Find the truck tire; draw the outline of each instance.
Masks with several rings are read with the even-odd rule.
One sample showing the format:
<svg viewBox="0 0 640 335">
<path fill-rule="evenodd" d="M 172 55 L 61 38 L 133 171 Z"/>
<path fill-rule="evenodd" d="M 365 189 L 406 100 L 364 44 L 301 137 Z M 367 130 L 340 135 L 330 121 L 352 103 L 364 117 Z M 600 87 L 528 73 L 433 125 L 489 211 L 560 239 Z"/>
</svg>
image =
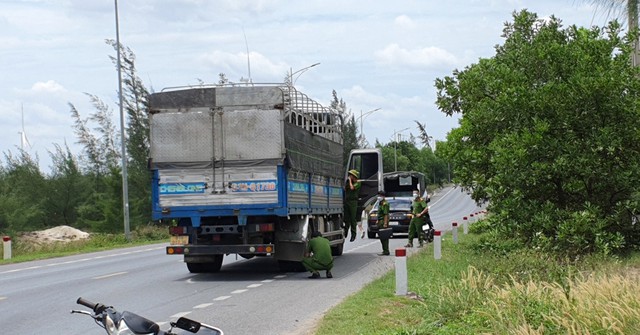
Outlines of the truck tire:
<svg viewBox="0 0 640 335">
<path fill-rule="evenodd" d="M 332 246 L 331 248 L 332 252 L 332 256 L 340 256 L 343 254 L 344 246 L 344 242 L 337 245 Z"/>
<path fill-rule="evenodd" d="M 221 255 L 215 255 L 214 257 L 214 261 L 210 263 L 206 263 L 209 265 L 208 270 L 207 272 L 212 273 L 216 273 L 220 271 L 223 261 L 224 255 L 220 254 Z"/>
<path fill-rule="evenodd" d="M 222 264 L 224 255 L 214 255 L 212 262 L 199 263 L 187 262 L 187 266 L 188 270 L 192 273 L 216 273 L 220 271 Z"/>
<path fill-rule="evenodd" d="M 188 269 L 190 273 L 205 273 L 207 268 L 208 263 L 193 263 L 187 262 L 186 264 Z"/>
<path fill-rule="evenodd" d="M 283 260 L 278 260 L 278 263 L 280 271 L 285 272 L 302 272 L 306 271 L 306 270 L 302 264 L 302 262 L 289 261 Z"/>
</svg>

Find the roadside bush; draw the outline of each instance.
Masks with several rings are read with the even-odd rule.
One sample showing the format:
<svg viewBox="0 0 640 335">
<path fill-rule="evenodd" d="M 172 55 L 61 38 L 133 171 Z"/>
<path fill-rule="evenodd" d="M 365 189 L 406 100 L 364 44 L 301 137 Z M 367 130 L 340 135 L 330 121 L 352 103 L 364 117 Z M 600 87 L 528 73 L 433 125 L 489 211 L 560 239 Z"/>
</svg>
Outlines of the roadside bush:
<svg viewBox="0 0 640 335">
<path fill-rule="evenodd" d="M 159 224 L 149 223 L 151 224 L 137 226 L 133 233 L 134 239 L 142 241 L 156 241 L 166 239 L 167 241 L 170 237 L 167 225 Z"/>
</svg>

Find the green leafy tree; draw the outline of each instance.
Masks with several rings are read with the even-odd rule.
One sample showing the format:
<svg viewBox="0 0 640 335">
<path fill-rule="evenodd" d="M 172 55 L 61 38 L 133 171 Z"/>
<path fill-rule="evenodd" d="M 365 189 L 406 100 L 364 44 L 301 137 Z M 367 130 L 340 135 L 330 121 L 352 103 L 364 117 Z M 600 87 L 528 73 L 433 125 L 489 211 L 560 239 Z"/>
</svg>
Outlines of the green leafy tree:
<svg viewBox="0 0 640 335">
<path fill-rule="evenodd" d="M 357 133 L 357 127 L 354 116 L 348 112 L 346 102 L 344 102 L 342 98 L 338 98 L 337 92 L 333 89 L 332 94 L 332 99 L 330 104 L 330 108 L 337 112 L 340 116 L 341 128 L 343 136 L 343 166 L 346 166 L 348 162 L 348 157 L 351 150 L 359 148 Z"/>
<path fill-rule="evenodd" d="M 47 227 L 48 221 L 48 217 L 45 210 L 45 205 L 47 193 L 45 176 L 41 172 L 38 165 L 37 157 L 33 158 L 25 150 L 20 150 L 19 156 L 14 156 L 10 153 L 5 153 L 6 167 L 2 170 L 0 188 L 0 228 L 7 231 L 18 232 L 41 229 Z"/>
<path fill-rule="evenodd" d="M 71 152 L 67 145 L 63 150 L 62 146 L 55 144 L 55 152 L 49 152 L 52 160 L 51 173 L 47 180 L 48 191 L 46 193 L 46 210 L 51 225 L 62 225 L 75 226 L 78 218 L 78 208 L 91 193 L 90 184 L 89 180 L 82 173 L 75 157 Z"/>
<path fill-rule="evenodd" d="M 449 133 L 445 156 L 455 165 L 456 181 L 470 190 L 475 200 L 490 199 L 494 222 L 506 233 L 530 243 L 575 254 L 597 251 L 607 253 L 626 246 L 638 245 L 638 228 L 632 225 L 628 210 L 639 207 L 633 202 L 636 186 L 640 181 L 639 142 L 640 117 L 637 107 L 640 85 L 638 71 L 627 61 L 633 50 L 634 35 L 621 36 L 620 25 L 614 21 L 604 28 L 585 29 L 574 26 L 563 29 L 559 19 L 540 20 L 534 13 L 523 11 L 514 14 L 512 23 L 504 24 L 504 44 L 496 47 L 496 55 L 436 81 L 438 107 L 447 115 L 462 113 L 461 126 Z"/>
<path fill-rule="evenodd" d="M 430 142 L 431 144 L 432 136 L 429 136 L 426 130 L 426 123 L 423 124 L 416 120 L 413 121 L 417 124 L 417 125 L 419 133 L 418 137 L 423 145 L 427 147 L 431 147 Z"/>
<path fill-rule="evenodd" d="M 93 192 L 86 198 L 86 202 L 78 209 L 80 224 L 102 231 L 116 231 L 120 229 L 123 215 L 122 204 L 122 168 L 121 141 L 125 141 L 127 152 L 127 163 L 130 213 L 133 218 L 132 227 L 137 223 L 146 222 L 151 208 L 150 189 L 151 177 L 147 169 L 147 162 L 149 151 L 148 91 L 136 74 L 135 56 L 129 48 L 123 47 L 118 48 L 114 40 L 107 40 L 105 42 L 121 52 L 121 69 L 123 76 L 123 108 L 126 113 L 126 139 L 121 139 L 117 128 L 113 123 L 113 114 L 110 107 L 96 96 L 88 94 L 95 109 L 88 118 L 82 118 L 78 110 L 71 104 L 71 113 L 74 120 L 74 127 L 79 143 L 83 145 L 82 165 L 85 173 L 93 178 Z M 117 64 L 116 57 L 110 57 L 113 63 Z"/>
<path fill-rule="evenodd" d="M 104 231 L 109 224 L 115 228 L 117 223 L 122 220 L 109 221 L 107 213 L 118 210 L 108 208 L 114 203 L 113 198 L 121 199 L 121 192 L 112 192 L 112 188 L 108 187 L 113 179 L 120 176 L 118 166 L 120 162 L 119 144 L 120 140 L 112 120 L 111 109 L 96 96 L 89 95 L 96 110 L 88 118 L 82 119 L 78 110 L 70 103 L 71 114 L 74 119 L 74 127 L 79 143 L 83 145 L 83 152 L 80 156 L 84 173 L 91 179 L 91 193 L 79 207 L 78 211 L 79 217 L 78 225 L 82 228 L 89 228 L 99 231 Z M 115 172 L 116 176 L 111 175 Z"/>
<path fill-rule="evenodd" d="M 639 13 L 638 8 L 639 10 L 640 1 L 636 0 L 590 0 L 588 1 L 604 9 L 607 13 L 616 15 L 621 14 L 626 17 L 628 25 L 628 31 L 634 31 L 638 29 Z M 640 65 L 640 43 L 638 43 L 638 38 L 636 37 L 633 42 L 634 52 L 631 53 L 632 64 L 636 66 Z"/>
<path fill-rule="evenodd" d="M 130 213 L 133 224 L 147 222 L 150 215 L 151 209 L 151 175 L 147 166 L 149 157 L 150 137 L 150 127 L 148 113 L 148 99 L 149 93 L 142 81 L 137 75 L 135 64 L 135 54 L 127 47 L 121 46 L 121 67 L 123 78 L 123 97 L 124 109 L 127 115 L 126 140 L 128 170 L 128 189 L 130 208 Z M 117 52 L 117 43 L 113 40 L 106 40 Z M 111 57 L 112 62 L 117 65 L 116 57 Z M 226 79 L 224 74 L 220 73 L 220 80 Z"/>
</svg>

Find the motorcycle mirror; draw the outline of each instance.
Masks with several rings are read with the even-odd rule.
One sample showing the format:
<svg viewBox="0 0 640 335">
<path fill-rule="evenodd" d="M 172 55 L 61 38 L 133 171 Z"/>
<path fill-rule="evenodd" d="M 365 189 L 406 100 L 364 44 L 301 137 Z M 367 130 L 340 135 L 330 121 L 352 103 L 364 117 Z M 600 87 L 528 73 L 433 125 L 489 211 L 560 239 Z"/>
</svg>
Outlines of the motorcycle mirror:
<svg viewBox="0 0 640 335">
<path fill-rule="evenodd" d="M 175 326 L 178 328 L 189 331 L 189 332 L 196 333 L 200 330 L 201 325 L 199 322 L 183 317 L 181 317 L 175 322 Z"/>
</svg>

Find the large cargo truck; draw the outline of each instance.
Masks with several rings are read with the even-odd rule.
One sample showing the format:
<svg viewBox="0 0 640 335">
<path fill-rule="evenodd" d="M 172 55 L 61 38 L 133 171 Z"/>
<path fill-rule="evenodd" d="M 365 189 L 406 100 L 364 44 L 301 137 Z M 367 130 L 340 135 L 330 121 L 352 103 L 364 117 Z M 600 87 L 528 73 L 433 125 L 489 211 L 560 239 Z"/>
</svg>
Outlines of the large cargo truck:
<svg viewBox="0 0 640 335">
<path fill-rule="evenodd" d="M 166 249 L 167 254 L 182 255 L 189 271 L 194 273 L 219 271 L 225 254 L 237 254 L 243 257 L 267 256 L 274 257 L 284 269 L 298 267 L 304 255 L 309 237 L 314 230 L 330 240 L 334 256 L 343 254 L 343 187 L 347 170 L 342 163 L 343 151 L 340 114 L 314 101 L 291 86 L 273 85 L 232 87 L 206 86 L 170 89 L 150 95 L 150 167 L 153 173 L 152 202 L 152 219 L 173 222 L 170 245 Z M 373 167 L 360 165 L 360 169 L 380 170 L 375 193 L 370 186 L 362 191 L 361 198 L 371 198 L 382 186 L 380 158 Z M 373 149 L 361 155 L 381 155 L 379 150 Z M 362 161 L 357 153 L 352 159 Z"/>
</svg>

